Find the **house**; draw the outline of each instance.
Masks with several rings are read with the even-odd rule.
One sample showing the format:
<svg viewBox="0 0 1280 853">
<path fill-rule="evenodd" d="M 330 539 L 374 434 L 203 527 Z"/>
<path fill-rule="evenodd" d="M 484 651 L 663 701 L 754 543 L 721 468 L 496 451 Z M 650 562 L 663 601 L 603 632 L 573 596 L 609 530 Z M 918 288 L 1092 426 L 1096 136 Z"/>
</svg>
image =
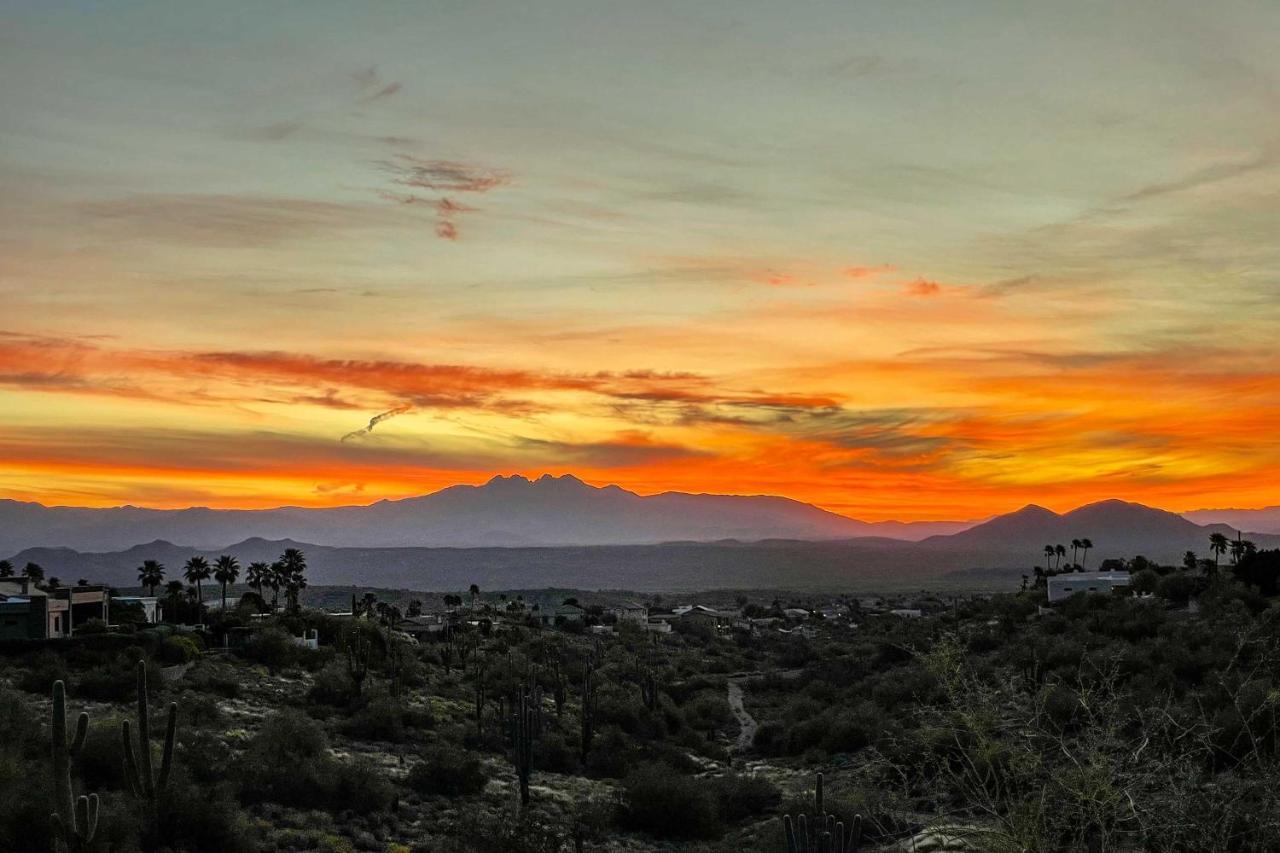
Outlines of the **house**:
<svg viewBox="0 0 1280 853">
<path fill-rule="evenodd" d="M 419 642 L 433 637 L 443 632 L 448 622 L 442 614 L 427 614 L 422 616 L 408 617 L 397 623 L 397 629 Z"/>
<path fill-rule="evenodd" d="M 896 616 L 900 618 L 921 618 L 924 612 L 918 608 L 896 608 L 889 611 L 890 615 Z"/>
<path fill-rule="evenodd" d="M 158 624 L 163 620 L 163 607 L 160 599 L 153 596 L 111 596 L 111 602 L 126 607 L 137 606 L 141 608 L 145 623 Z"/>
<path fill-rule="evenodd" d="M 643 626 L 644 630 L 652 633 L 661 634 L 671 633 L 673 629 L 670 622 L 664 619 L 652 618 L 645 621 Z"/>
<path fill-rule="evenodd" d="M 1078 593 L 1096 593 L 1109 594 L 1118 589 L 1128 588 L 1130 581 L 1130 573 L 1123 571 L 1110 571 L 1106 572 L 1075 572 L 1047 577 L 1047 598 L 1050 603 L 1062 601 Z"/>
<path fill-rule="evenodd" d="M 626 601 L 612 608 L 608 611 L 618 623 L 630 623 L 643 626 L 649 621 L 649 612 L 647 606 L 633 601 Z"/>
<path fill-rule="evenodd" d="M 61 587 L 51 590 L 38 587 L 30 578 L 0 578 L 0 638 L 21 639 L 58 639 L 72 636 L 75 626 L 92 619 L 109 620 L 109 593 L 105 587 L 96 585 Z"/>
<path fill-rule="evenodd" d="M 735 612 L 718 610 L 702 605 L 687 605 L 675 608 L 674 613 L 677 620 L 694 624 L 702 624 L 717 629 L 724 629 L 731 628 L 740 621 L 740 616 Z"/>
<path fill-rule="evenodd" d="M 568 622 L 575 622 L 581 624 L 585 619 L 586 613 L 585 609 L 575 604 L 567 603 L 559 605 L 555 608 L 553 616 L 554 624 L 562 624 Z"/>
</svg>

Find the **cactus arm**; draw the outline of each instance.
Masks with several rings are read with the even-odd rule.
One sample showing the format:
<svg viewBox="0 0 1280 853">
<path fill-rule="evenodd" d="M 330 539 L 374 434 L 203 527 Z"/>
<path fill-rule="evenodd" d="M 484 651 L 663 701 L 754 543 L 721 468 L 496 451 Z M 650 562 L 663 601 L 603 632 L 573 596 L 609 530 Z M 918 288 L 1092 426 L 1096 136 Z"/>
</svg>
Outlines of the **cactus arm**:
<svg viewBox="0 0 1280 853">
<path fill-rule="evenodd" d="M 68 830 L 74 831 L 74 799 L 71 786 L 69 753 L 67 743 L 65 694 L 65 684 L 60 680 L 53 684 L 53 703 L 51 733 L 51 747 L 55 793 L 55 810 L 64 839 Z"/>
<path fill-rule="evenodd" d="M 145 662 L 139 661 L 137 669 L 137 702 L 139 751 L 137 756 L 143 791 L 148 799 L 153 799 L 155 793 L 152 758 L 150 746 L 149 723 L 149 710 L 148 706 Z"/>
<path fill-rule="evenodd" d="M 134 750 L 130 724 L 128 720 L 123 720 L 122 725 L 122 743 L 125 767 L 125 776 L 129 786 L 131 794 L 136 797 L 140 797 L 143 792 Z"/>
<path fill-rule="evenodd" d="M 156 786 L 158 790 L 163 791 L 167 786 L 172 765 L 178 709 L 176 702 L 170 704 L 167 717 L 167 724 L 159 777 Z"/>
<path fill-rule="evenodd" d="M 100 802 L 97 793 L 88 795 L 88 823 L 86 831 L 88 840 L 92 841 L 96 838 L 99 818 L 99 806 Z"/>
<path fill-rule="evenodd" d="M 89 722 L 89 716 L 87 712 L 81 712 L 77 720 L 76 730 L 73 741 L 69 749 L 70 755 L 74 757 L 78 756 L 81 751 L 86 740 Z"/>
</svg>

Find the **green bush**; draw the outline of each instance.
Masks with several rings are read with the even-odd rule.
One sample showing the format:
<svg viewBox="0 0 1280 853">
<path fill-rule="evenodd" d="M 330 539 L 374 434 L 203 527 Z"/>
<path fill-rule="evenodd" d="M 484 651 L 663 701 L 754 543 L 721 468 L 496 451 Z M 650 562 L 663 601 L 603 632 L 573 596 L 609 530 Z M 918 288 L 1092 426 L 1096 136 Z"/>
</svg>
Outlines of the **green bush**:
<svg viewBox="0 0 1280 853">
<path fill-rule="evenodd" d="M 624 806 L 619 816 L 627 828 L 647 833 L 656 837 L 674 839 L 711 839 L 719 837 L 723 831 L 719 815 L 719 804 L 713 790 L 701 780 L 679 775 L 664 765 L 647 764 L 632 771 L 624 781 Z"/>
<path fill-rule="evenodd" d="M 161 663 L 168 665 L 178 665 L 187 663 L 196 659 L 200 653 L 200 648 L 196 641 L 190 637 L 182 635 L 175 635 L 164 638 L 157 651 L 157 656 Z"/>
<path fill-rule="evenodd" d="M 488 780 L 479 761 L 471 754 L 452 747 L 440 746 L 425 752 L 421 760 L 410 769 L 407 780 L 408 787 L 421 794 L 454 797 L 477 793 L 483 790 Z"/>
<path fill-rule="evenodd" d="M 726 776 L 715 780 L 715 790 L 722 819 L 729 822 L 734 822 L 768 813 L 776 809 L 781 800 L 781 793 L 775 785 L 763 777 L 735 775 Z"/>
</svg>

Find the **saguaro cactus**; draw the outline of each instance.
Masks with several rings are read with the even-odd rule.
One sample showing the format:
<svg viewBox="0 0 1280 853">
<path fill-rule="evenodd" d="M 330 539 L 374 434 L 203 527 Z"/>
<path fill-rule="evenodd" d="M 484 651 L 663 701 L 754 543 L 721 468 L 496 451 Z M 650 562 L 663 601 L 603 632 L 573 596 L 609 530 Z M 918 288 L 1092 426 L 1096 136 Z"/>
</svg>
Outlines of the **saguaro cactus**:
<svg viewBox="0 0 1280 853">
<path fill-rule="evenodd" d="M 817 773 L 815 798 L 815 816 L 812 821 L 803 813 L 793 819 L 791 815 L 784 816 L 784 830 L 788 853 L 852 853 L 859 848 L 861 836 L 861 816 L 856 814 L 847 835 L 845 824 L 825 812 L 823 774 Z"/>
<path fill-rule="evenodd" d="M 527 806 L 530 800 L 529 785 L 532 768 L 532 750 L 536 727 L 536 717 L 534 708 L 530 705 L 530 692 L 521 689 L 515 710 L 513 722 L 513 748 L 512 759 L 518 775 L 521 806 Z"/>
<path fill-rule="evenodd" d="M 348 672 L 354 686 L 355 695 L 359 697 L 362 693 L 362 687 L 368 673 L 371 654 L 371 645 L 356 626 L 346 645 L 346 656 Z"/>
<path fill-rule="evenodd" d="M 122 722 L 122 742 L 125 765 L 125 776 L 131 793 L 144 808 L 146 817 L 155 823 L 157 819 L 157 801 L 167 786 L 172 767 L 177 717 L 177 703 L 169 703 L 161 762 L 158 775 L 154 772 L 150 740 L 150 725 L 145 662 L 140 660 L 137 665 L 137 748 L 135 752 L 130 723 L 127 719 Z"/>
<path fill-rule="evenodd" d="M 588 757 L 594 736 L 596 699 L 593 681 L 594 668 L 592 664 L 588 663 L 584 675 L 581 702 L 581 760 L 585 763 Z"/>
<path fill-rule="evenodd" d="M 59 840 L 68 853 L 83 853 L 92 849 L 97 834 L 99 802 L 97 794 L 76 797 L 71 783 L 70 764 L 72 758 L 79 755 L 87 735 L 89 720 L 88 713 L 82 712 L 79 716 L 72 741 L 69 745 L 66 720 L 65 684 L 60 680 L 54 683 L 51 728 L 51 745 L 54 791 L 54 810 L 51 815 Z"/>
</svg>

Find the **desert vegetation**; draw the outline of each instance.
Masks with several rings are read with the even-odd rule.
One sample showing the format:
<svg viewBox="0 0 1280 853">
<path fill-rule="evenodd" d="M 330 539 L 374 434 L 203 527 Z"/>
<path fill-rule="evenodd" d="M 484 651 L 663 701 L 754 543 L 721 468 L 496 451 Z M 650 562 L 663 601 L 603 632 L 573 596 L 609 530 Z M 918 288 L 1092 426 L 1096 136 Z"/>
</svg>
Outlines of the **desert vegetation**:
<svg viewBox="0 0 1280 853">
<path fill-rule="evenodd" d="M 994 596 L 955 597 L 906 619 L 866 598 L 739 594 L 711 620 L 672 618 L 673 632 L 658 633 L 613 617 L 601 593 L 562 598 L 556 619 L 516 594 L 452 593 L 434 600 L 352 596 L 349 612 L 334 615 L 304 604 L 296 578 L 276 610 L 256 588 L 184 625 L 125 622 L 57 642 L 7 641 L 1 663 L 0 848 L 16 851 L 321 851 L 814 850 L 887 849 L 1240 851 L 1280 846 L 1277 702 L 1280 665 L 1279 552 L 1241 549 L 1227 566 L 1193 559 L 1175 568 L 1133 559 L 1133 591 L 1076 597 L 1049 609 L 1036 587 Z M 428 613 L 438 627 L 411 635 Z"/>
</svg>

